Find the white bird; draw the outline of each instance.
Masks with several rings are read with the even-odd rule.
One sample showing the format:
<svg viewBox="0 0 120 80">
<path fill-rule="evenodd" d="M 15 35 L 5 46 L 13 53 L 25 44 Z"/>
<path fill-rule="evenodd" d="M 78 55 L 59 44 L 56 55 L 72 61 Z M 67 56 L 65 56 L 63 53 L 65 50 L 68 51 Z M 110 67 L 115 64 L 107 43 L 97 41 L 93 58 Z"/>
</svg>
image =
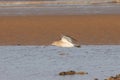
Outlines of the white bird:
<svg viewBox="0 0 120 80">
<path fill-rule="evenodd" d="M 54 41 L 52 44 L 52 45 L 62 47 L 80 47 L 80 45 L 78 44 L 74 44 L 73 41 L 77 41 L 75 39 L 69 36 L 63 35 L 62 34 L 61 40 L 57 41 Z"/>
</svg>

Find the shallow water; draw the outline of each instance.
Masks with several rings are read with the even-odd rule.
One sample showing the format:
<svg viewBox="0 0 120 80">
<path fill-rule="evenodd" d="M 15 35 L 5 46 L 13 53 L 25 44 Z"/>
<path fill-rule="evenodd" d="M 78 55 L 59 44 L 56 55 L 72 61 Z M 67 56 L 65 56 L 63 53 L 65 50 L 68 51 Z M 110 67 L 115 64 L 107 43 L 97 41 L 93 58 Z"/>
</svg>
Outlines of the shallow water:
<svg viewBox="0 0 120 80">
<path fill-rule="evenodd" d="M 14 1 L 11 5 L 11 3 L 6 4 L 1 3 L 0 6 L 0 14 L 1 16 L 6 15 L 4 16 L 9 15 L 76 15 L 91 14 L 120 14 L 120 4 L 118 3 L 108 3 L 114 0 L 103 0 L 105 1 L 97 0 L 78 0 L 74 1 L 72 0 L 68 1 L 66 0 L 67 3 L 63 4 L 65 3 L 49 3 L 51 1 L 52 2 L 60 1 L 64 1 L 65 0 L 54 0 L 56 1 L 47 0 L 50 1 L 47 3 L 41 4 L 43 3 L 38 4 L 34 3 L 35 4 L 31 3 L 29 5 L 29 1 L 28 3 L 28 4 L 21 3 L 16 4 L 15 1 L 21 1 L 19 0 L 14 0 Z M 80 1 L 80 3 L 74 3 L 75 2 L 77 1 Z M 68 2 L 73 1 L 73 3 L 71 3 Z M 24 1 L 28 1 L 28 0 L 22 0 Z M 97 4 L 92 4 L 92 3 L 96 3 Z M 31 1 L 33 0 L 30 0 Z M 91 3 L 88 3 L 89 2 Z"/>
<path fill-rule="evenodd" d="M 1 16 L 6 15 L 4 16 L 9 15 L 76 15 L 91 14 L 120 14 L 120 8 L 119 4 L 112 4 L 114 5 L 110 4 L 106 4 L 104 5 L 48 5 L 40 6 L 42 5 L 30 6 L 15 6 L 9 7 L 11 6 L 7 7 L 9 6 L 5 7 L 0 7 L 0 14 Z"/>
<path fill-rule="evenodd" d="M 51 46 L 0 46 L 0 79 L 3 80 L 50 80 L 48 79 L 53 80 L 94 80 L 94 78 L 98 78 L 99 80 L 103 80 L 108 77 L 111 76 L 115 76 L 113 75 L 119 74 L 120 70 L 119 68 L 120 63 L 119 58 L 120 60 L 120 53 L 119 55 L 120 49 L 120 45 L 82 45 L 81 48 L 63 48 Z M 88 72 L 88 75 L 82 75 L 64 76 L 59 76 L 58 73 L 64 71 L 69 71 L 67 70 L 83 71 Z"/>
</svg>

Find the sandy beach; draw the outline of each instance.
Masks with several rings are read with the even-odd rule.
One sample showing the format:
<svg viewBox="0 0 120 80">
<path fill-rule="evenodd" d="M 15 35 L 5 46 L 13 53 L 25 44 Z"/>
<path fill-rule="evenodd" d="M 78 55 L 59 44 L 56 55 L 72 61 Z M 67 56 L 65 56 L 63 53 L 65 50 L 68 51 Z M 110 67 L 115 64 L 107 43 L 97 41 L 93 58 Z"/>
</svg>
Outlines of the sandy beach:
<svg viewBox="0 0 120 80">
<path fill-rule="evenodd" d="M 34 16 L 0 16 L 0 45 L 39 45 L 48 45 L 52 42 L 59 39 L 61 34 L 68 35 L 72 36 L 80 42 L 80 44 L 120 44 L 120 36 L 119 38 L 120 30 L 120 16 L 119 14 L 111 15 L 104 15 L 100 14 L 98 15 L 54 15 L 48 15 L 42 16 L 44 15 Z"/>
</svg>

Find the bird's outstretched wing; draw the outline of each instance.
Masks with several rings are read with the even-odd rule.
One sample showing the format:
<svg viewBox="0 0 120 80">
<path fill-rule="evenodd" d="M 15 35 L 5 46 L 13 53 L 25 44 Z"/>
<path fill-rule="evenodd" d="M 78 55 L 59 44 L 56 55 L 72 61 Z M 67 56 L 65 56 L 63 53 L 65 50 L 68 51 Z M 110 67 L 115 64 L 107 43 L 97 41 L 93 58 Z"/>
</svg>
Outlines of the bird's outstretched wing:
<svg viewBox="0 0 120 80">
<path fill-rule="evenodd" d="M 73 41 L 77 41 L 77 40 L 71 37 L 66 35 L 62 35 L 61 39 L 64 40 L 64 39 L 67 40 L 67 41 L 72 43 Z"/>
</svg>

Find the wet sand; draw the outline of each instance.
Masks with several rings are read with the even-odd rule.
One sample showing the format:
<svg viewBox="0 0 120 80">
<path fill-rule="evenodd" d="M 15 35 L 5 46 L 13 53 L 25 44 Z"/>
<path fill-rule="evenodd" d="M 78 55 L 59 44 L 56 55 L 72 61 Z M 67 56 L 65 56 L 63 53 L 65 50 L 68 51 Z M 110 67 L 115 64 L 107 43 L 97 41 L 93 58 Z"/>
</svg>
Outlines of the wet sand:
<svg viewBox="0 0 120 80">
<path fill-rule="evenodd" d="M 120 44 L 120 15 L 116 15 L 118 14 L 114 15 L 54 15 L 56 16 L 51 15 L 47 15 L 43 16 L 44 15 L 38 16 L 0 16 L 0 45 L 47 45 L 51 44 L 52 41 L 57 40 L 59 39 L 61 34 L 68 35 L 72 36 L 73 37 L 78 40 L 81 44 Z"/>
</svg>

